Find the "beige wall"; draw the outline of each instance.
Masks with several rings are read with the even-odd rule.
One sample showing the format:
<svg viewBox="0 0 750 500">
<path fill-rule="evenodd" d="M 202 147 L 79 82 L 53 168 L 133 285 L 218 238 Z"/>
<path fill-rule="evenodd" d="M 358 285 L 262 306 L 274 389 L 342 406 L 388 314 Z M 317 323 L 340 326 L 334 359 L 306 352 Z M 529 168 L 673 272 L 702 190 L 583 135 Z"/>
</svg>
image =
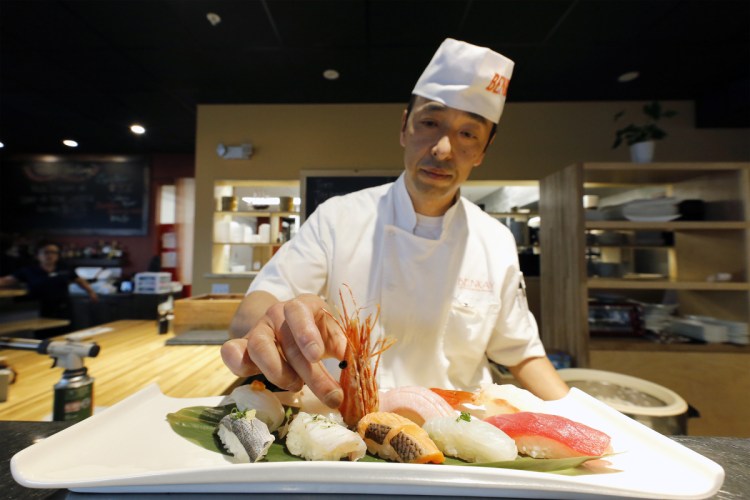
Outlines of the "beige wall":
<svg viewBox="0 0 750 500">
<path fill-rule="evenodd" d="M 402 104 L 358 105 L 201 105 L 198 109 L 196 154 L 196 201 L 193 294 L 209 293 L 212 283 L 229 283 L 232 292 L 244 292 L 248 284 L 247 279 L 205 278 L 211 267 L 212 213 L 214 209 L 213 182 L 222 179 L 295 180 L 302 169 L 398 169 L 402 167 L 401 150 L 398 140 Z M 483 165 L 474 172 L 472 180 L 536 180 L 569 164 L 579 161 L 629 161 L 627 148 L 611 149 L 615 130 L 620 124 L 612 122 L 615 112 L 626 109 L 622 123 L 642 122 L 641 102 L 588 102 L 584 103 L 510 103 L 506 107 L 494 145 L 490 148 Z M 670 136 L 657 144 L 656 161 L 750 161 L 750 131 L 746 129 L 696 129 L 693 124 L 693 102 L 665 102 L 666 107 L 677 110 L 679 115 L 663 123 Z M 237 145 L 246 142 L 253 143 L 254 153 L 250 160 L 221 160 L 216 153 L 217 144 Z"/>
</svg>

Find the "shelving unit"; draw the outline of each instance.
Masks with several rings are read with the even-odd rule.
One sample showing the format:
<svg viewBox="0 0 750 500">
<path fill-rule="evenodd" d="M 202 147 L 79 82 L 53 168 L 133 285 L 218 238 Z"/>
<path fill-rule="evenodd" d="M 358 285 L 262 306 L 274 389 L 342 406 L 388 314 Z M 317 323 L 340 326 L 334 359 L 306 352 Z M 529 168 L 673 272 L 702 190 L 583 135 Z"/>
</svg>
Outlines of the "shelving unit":
<svg viewBox="0 0 750 500">
<path fill-rule="evenodd" d="M 737 403 L 750 388 L 750 380 L 746 368 L 750 362 L 750 347 L 725 344 L 658 344 L 639 337 L 590 337 L 588 319 L 589 298 L 593 295 L 609 294 L 659 304 L 667 292 L 677 301 L 679 315 L 704 315 L 726 320 L 750 322 L 750 163 L 584 163 L 572 165 L 543 179 L 540 184 L 541 240 L 545 246 L 541 256 L 543 341 L 548 350 L 561 350 L 572 354 L 576 366 L 616 371 L 651 380 L 671 388 L 697 407 L 707 418 L 698 420 L 694 429 L 698 434 L 749 435 L 750 403 Z M 605 277 L 591 276 L 586 255 L 595 244 L 586 235 L 601 231 L 616 231 L 630 235 L 645 231 L 670 233 L 674 243 L 660 246 L 625 244 L 599 245 L 602 252 L 613 252 L 622 258 L 637 249 L 650 249 L 664 258 L 662 275 L 645 279 L 625 279 L 614 275 Z M 625 220 L 588 220 L 582 203 L 583 195 L 611 196 L 619 203 L 662 195 L 684 200 L 703 200 L 705 209 L 703 220 L 675 220 L 663 222 L 637 222 Z M 719 273 L 728 273 L 729 281 L 709 281 Z"/>
<path fill-rule="evenodd" d="M 230 275 L 253 276 L 267 263 L 280 246 L 290 238 L 290 234 L 285 234 L 282 229 L 282 223 L 285 219 L 292 221 L 299 228 L 299 212 L 293 211 L 215 211 L 214 216 L 214 225 L 212 273 L 216 275 Z M 267 235 L 258 233 L 263 224 L 269 224 Z"/>
</svg>

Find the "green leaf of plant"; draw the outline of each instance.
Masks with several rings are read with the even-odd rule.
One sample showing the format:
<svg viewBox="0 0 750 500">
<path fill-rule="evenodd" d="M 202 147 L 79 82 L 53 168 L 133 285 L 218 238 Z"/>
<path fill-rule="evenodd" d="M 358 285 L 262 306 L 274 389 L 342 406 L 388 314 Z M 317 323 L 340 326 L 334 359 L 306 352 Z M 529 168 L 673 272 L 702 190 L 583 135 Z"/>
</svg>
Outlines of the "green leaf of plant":
<svg viewBox="0 0 750 500">
<path fill-rule="evenodd" d="M 167 415 L 167 420 L 174 431 L 181 436 L 197 445 L 214 452 L 229 455 L 224 449 L 215 431 L 221 419 L 235 408 L 234 404 L 224 406 L 212 407 L 203 406 L 187 407 Z M 526 457 L 521 457 L 511 461 L 484 463 L 470 463 L 447 456 L 444 465 L 489 467 L 557 473 L 574 469 L 587 461 L 602 457 L 593 457 L 589 456 L 560 459 L 537 459 Z M 264 460 L 268 462 L 288 462 L 305 460 L 289 453 L 284 445 L 279 442 L 274 442 Z M 367 454 L 359 461 L 364 462 L 379 462 L 385 463 L 389 461 Z"/>
</svg>

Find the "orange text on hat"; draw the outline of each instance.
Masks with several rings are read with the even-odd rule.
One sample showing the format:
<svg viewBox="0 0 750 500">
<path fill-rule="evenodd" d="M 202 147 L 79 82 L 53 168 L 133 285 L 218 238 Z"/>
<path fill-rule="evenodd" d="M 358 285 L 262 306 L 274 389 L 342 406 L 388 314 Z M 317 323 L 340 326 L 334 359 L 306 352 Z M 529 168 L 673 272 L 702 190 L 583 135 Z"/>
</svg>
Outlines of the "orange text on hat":
<svg viewBox="0 0 750 500">
<path fill-rule="evenodd" d="M 496 94 L 501 94 L 506 97 L 509 84 L 509 78 L 504 77 L 497 73 L 495 73 L 490 83 L 485 89 L 489 91 Z"/>
</svg>

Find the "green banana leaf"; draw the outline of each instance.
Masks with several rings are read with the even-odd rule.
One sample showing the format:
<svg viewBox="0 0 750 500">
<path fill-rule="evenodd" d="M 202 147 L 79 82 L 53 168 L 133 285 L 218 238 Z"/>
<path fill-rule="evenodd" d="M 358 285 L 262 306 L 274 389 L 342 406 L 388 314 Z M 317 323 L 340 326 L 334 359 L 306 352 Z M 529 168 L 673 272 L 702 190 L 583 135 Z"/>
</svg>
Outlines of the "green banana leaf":
<svg viewBox="0 0 750 500">
<path fill-rule="evenodd" d="M 186 407 L 174 413 L 169 413 L 166 418 L 176 433 L 197 445 L 214 452 L 228 455 L 215 432 L 221 418 L 230 413 L 235 406 L 231 404 L 226 406 L 210 407 L 204 406 Z M 536 459 L 528 457 L 520 457 L 514 460 L 488 463 L 470 463 L 450 457 L 446 457 L 444 464 L 459 466 L 492 467 L 510 469 L 573 474 L 583 472 L 574 470 L 585 462 L 601 458 L 597 455 L 559 459 Z M 290 454 L 282 443 L 274 442 L 264 460 L 268 462 L 303 461 L 305 460 Z M 387 462 L 386 460 L 367 454 L 359 461 L 364 462 Z"/>
</svg>

